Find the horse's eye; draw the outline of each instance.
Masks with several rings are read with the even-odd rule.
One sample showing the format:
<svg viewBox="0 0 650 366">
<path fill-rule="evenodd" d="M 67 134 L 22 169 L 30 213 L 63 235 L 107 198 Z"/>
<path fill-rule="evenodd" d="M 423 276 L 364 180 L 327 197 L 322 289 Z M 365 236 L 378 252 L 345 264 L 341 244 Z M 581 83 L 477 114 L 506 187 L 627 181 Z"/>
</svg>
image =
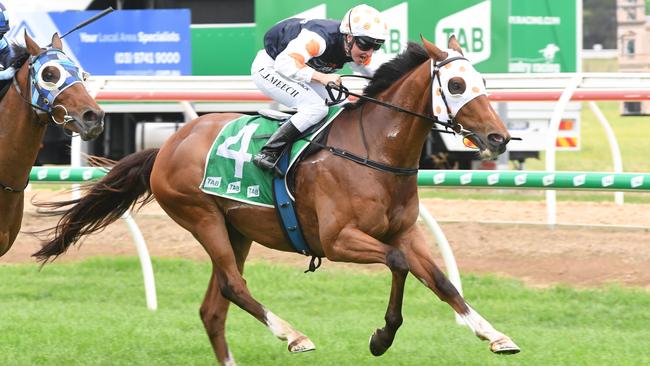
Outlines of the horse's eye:
<svg viewBox="0 0 650 366">
<path fill-rule="evenodd" d="M 448 85 L 449 92 L 453 95 L 461 94 L 465 93 L 466 85 L 463 79 L 459 77 L 454 77 L 449 80 Z"/>
<path fill-rule="evenodd" d="M 53 83 L 55 84 L 59 79 L 61 75 L 60 76 L 60 72 L 57 68 L 49 66 L 43 70 L 42 75 L 42 80 L 49 83 Z"/>
</svg>

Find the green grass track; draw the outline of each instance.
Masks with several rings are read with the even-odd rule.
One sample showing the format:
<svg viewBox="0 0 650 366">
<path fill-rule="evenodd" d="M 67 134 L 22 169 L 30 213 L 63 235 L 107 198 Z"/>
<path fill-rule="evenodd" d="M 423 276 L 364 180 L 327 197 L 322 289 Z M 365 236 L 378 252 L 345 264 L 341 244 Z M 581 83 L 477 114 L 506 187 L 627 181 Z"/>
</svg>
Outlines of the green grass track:
<svg viewBox="0 0 650 366">
<path fill-rule="evenodd" d="M 463 281 L 468 301 L 498 329 L 512 336 L 524 351 L 515 356 L 497 356 L 490 353 L 487 344 L 474 337 L 467 328 L 456 325 L 450 308 L 411 277 L 407 283 L 404 310 L 404 322 L 391 349 L 382 358 L 371 357 L 366 344 L 374 328 L 382 325 L 390 287 L 390 273 L 367 274 L 324 268 L 312 274 L 303 274 L 300 268 L 257 262 L 248 265 L 246 276 L 251 292 L 267 307 L 306 334 L 316 343 L 317 351 L 303 354 L 288 354 L 285 343 L 275 339 L 265 327 L 238 308 L 231 307 L 228 325 L 228 337 L 233 354 L 239 365 L 444 365 L 649 365 L 648 340 L 650 336 L 650 293 L 615 287 L 593 290 L 578 290 L 562 287 L 547 289 L 530 289 L 515 281 L 489 277 L 464 276 Z M 159 301 L 159 311 L 146 310 L 140 268 L 136 258 L 122 259 L 93 259 L 71 264 L 52 264 L 39 271 L 37 265 L 1 265 L 0 302 L 0 365 L 211 365 L 216 362 L 197 313 L 210 273 L 209 264 L 182 260 L 154 260 Z"/>
</svg>

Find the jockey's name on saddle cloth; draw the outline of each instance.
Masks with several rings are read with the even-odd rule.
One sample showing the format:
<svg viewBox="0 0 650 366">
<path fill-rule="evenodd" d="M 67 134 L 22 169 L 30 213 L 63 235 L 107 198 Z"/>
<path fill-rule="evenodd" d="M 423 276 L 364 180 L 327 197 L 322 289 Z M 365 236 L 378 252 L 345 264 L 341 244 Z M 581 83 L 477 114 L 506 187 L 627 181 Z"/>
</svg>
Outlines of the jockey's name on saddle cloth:
<svg viewBox="0 0 650 366">
<path fill-rule="evenodd" d="M 259 206 L 274 207 L 272 188 L 272 174 L 259 168 L 252 163 L 252 157 L 260 151 L 272 133 L 276 131 L 279 126 L 279 122 L 259 116 L 243 116 L 228 123 L 217 136 L 207 156 L 203 179 L 200 188 L 203 192 Z M 331 107 L 326 118 L 327 122 L 315 132 L 299 140 L 295 141 L 291 149 L 290 166 L 295 162 L 300 155 L 307 147 L 309 141 L 313 138 L 335 118 L 341 110 L 341 107 Z"/>
</svg>

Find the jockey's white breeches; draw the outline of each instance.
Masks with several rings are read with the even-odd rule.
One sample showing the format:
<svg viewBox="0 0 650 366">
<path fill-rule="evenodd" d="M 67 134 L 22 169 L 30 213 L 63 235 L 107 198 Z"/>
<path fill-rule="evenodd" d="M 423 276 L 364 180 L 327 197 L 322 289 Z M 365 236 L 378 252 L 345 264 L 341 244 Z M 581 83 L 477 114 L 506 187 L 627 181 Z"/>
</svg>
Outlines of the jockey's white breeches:
<svg viewBox="0 0 650 366">
<path fill-rule="evenodd" d="M 328 95 L 326 89 L 322 84 L 315 82 L 296 82 L 279 74 L 274 68 L 274 60 L 267 54 L 265 50 L 260 50 L 257 55 L 251 66 L 251 71 L 252 79 L 255 84 L 265 95 L 282 104 L 290 108 L 296 109 L 297 113 L 291 117 L 291 122 L 301 133 L 318 122 L 327 115 L 328 109 L 325 103 Z"/>
</svg>

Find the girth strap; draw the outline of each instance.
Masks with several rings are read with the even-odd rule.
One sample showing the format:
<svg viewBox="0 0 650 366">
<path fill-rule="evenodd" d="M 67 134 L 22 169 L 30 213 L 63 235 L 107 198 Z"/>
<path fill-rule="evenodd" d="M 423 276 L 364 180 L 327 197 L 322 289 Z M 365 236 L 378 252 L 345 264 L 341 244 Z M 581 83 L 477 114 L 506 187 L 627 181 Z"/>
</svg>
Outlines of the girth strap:
<svg viewBox="0 0 650 366">
<path fill-rule="evenodd" d="M 325 145 L 312 141 L 310 143 L 328 151 L 335 155 L 352 161 L 359 164 L 378 170 L 398 175 L 414 175 L 418 173 L 418 168 L 409 168 L 393 167 L 376 161 L 361 157 L 348 151 Z"/>
<path fill-rule="evenodd" d="M 312 256 L 309 267 L 305 272 L 313 272 L 321 265 L 321 259 L 313 254 L 306 241 L 300 227 L 293 202 L 286 188 L 285 180 L 287 176 L 289 157 L 291 149 L 291 145 L 287 145 L 278 161 L 277 166 L 284 174 L 283 178 L 273 177 L 273 193 L 275 201 L 276 212 L 280 221 L 283 232 L 296 252 L 308 256 Z"/>
</svg>

